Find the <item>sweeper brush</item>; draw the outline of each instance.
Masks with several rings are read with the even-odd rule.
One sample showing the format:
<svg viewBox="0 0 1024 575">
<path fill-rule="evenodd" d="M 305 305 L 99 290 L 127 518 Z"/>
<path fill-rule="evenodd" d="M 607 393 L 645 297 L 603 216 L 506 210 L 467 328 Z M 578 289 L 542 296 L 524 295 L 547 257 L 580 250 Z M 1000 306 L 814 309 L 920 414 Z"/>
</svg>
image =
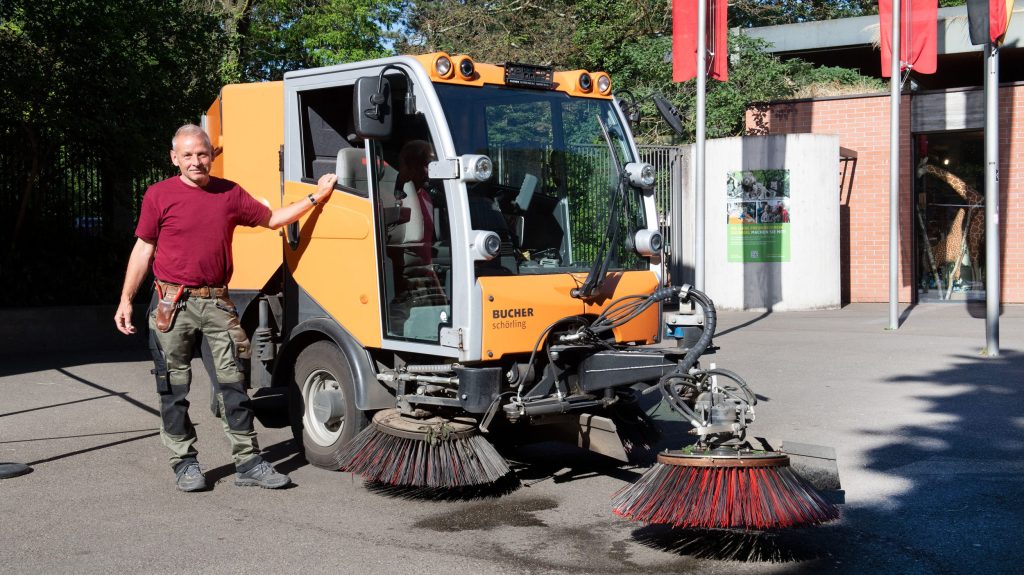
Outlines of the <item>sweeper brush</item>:
<svg viewBox="0 0 1024 575">
<path fill-rule="evenodd" d="M 460 488 L 494 483 L 511 473 L 508 464 L 489 441 L 480 436 L 475 421 L 468 418 L 444 418 L 434 417 L 419 419 L 403 415 L 396 409 L 378 411 L 369 426 L 355 437 L 341 456 L 340 469 L 361 475 L 364 479 L 403 487 Z"/>
<path fill-rule="evenodd" d="M 709 455 L 697 453 L 667 452 L 659 455 L 656 465 L 638 481 L 616 494 L 613 501 L 614 513 L 630 520 L 686 528 L 725 528 L 766 529 L 787 528 L 825 523 L 839 517 L 836 508 L 824 500 L 814 487 L 792 470 L 787 456 L 776 453 L 737 453 L 730 455 Z"/>
<path fill-rule="evenodd" d="M 699 441 L 683 450 L 661 452 L 656 464 L 635 483 L 614 495 L 613 512 L 625 518 L 646 523 L 688 528 L 778 529 L 818 524 L 838 518 L 838 510 L 821 496 L 811 484 L 792 470 L 788 456 L 779 452 L 755 450 L 744 440 L 747 426 L 754 421 L 757 398 L 739 375 L 720 368 L 701 369 L 696 366 L 698 357 L 710 348 L 717 317 L 712 301 L 703 293 L 684 285 L 680 292 L 680 302 L 694 301 L 703 308 L 703 322 L 678 320 L 679 324 L 704 325 L 699 338 L 678 338 L 689 348 L 675 370 L 665 375 L 650 391 L 658 389 L 669 406 L 691 424 Z"/>
</svg>

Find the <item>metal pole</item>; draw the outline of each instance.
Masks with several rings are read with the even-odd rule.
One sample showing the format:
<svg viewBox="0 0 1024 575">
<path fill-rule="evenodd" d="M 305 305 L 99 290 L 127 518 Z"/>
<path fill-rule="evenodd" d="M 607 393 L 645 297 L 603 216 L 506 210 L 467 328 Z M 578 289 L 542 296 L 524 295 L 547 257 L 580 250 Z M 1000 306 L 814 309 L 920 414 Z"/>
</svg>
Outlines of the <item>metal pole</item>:
<svg viewBox="0 0 1024 575">
<path fill-rule="evenodd" d="M 901 54 L 900 19 L 902 8 L 902 0 L 893 0 L 891 26 L 891 82 L 890 141 L 889 248 L 889 324 L 887 329 L 894 330 L 899 329 L 898 280 L 899 228 L 898 224 L 899 212 L 900 115 L 900 58 Z"/>
<path fill-rule="evenodd" d="M 999 162 L 998 131 L 999 76 L 998 72 L 999 60 L 999 49 L 990 42 L 985 45 L 986 66 L 985 83 L 985 159 L 986 165 L 985 180 L 986 272 L 985 286 L 986 292 L 986 347 L 984 353 L 991 358 L 1000 356 L 999 339 L 999 317 L 1001 297 L 1000 275 L 999 200 L 999 177 L 998 166 Z M 978 258 L 977 254 L 972 254 L 972 258 Z"/>
<path fill-rule="evenodd" d="M 670 235 L 671 265 L 670 276 L 675 285 L 680 285 L 683 281 L 684 267 L 683 263 L 684 227 L 684 215 L 686 209 L 683 199 L 683 192 L 685 185 L 683 178 L 688 176 L 689 166 L 685 163 L 679 148 L 673 148 L 671 152 L 671 183 L 670 202 L 671 206 Z"/>
<path fill-rule="evenodd" d="M 694 287 L 703 291 L 705 286 L 705 125 L 706 87 L 707 60 L 706 39 L 707 5 L 706 0 L 698 0 L 698 17 L 696 85 L 697 90 L 696 99 L 695 188 L 695 227 Z"/>
</svg>

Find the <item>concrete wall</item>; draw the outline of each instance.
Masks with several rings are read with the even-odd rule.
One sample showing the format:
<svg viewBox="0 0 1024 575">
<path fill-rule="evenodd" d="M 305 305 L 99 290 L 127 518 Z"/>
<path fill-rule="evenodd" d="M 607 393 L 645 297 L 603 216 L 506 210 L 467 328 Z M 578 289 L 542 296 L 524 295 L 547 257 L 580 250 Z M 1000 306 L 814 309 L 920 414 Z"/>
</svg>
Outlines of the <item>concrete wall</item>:
<svg viewBox="0 0 1024 575">
<path fill-rule="evenodd" d="M 705 183 L 705 290 L 720 309 L 801 310 L 839 307 L 841 303 L 839 187 L 839 138 L 830 135 L 796 134 L 780 136 L 727 138 L 707 141 L 706 146 Z M 789 222 L 790 251 L 788 261 L 774 262 L 730 262 L 728 255 L 727 177 L 730 172 L 766 169 L 788 169 L 790 175 Z M 694 172 L 690 169 L 684 181 L 683 200 L 684 249 L 682 253 L 684 268 L 693 269 L 695 238 L 693 233 L 694 195 Z M 691 167 L 693 149 L 691 145 L 687 150 Z M 683 281 L 693 281 L 691 275 Z"/>
<path fill-rule="evenodd" d="M 802 133 L 833 134 L 839 136 L 839 145 L 857 152 L 856 168 L 849 182 L 844 183 L 840 204 L 843 232 L 842 257 L 844 302 L 888 302 L 889 118 L 890 98 L 886 95 L 834 98 L 755 104 L 748 108 L 746 122 L 748 133 L 757 135 Z M 1024 84 L 1001 86 L 999 107 L 1000 185 L 1001 294 L 1003 303 L 1024 303 Z M 900 105 L 900 226 L 899 298 L 901 302 L 911 302 L 913 295 L 914 226 L 912 218 L 911 113 L 914 108 L 914 96 L 904 95 Z M 982 99 L 966 94 L 963 99 L 966 107 L 980 105 Z M 976 111 L 960 110 L 961 114 L 977 116 Z M 935 96 L 923 93 L 920 97 L 927 102 Z"/>
</svg>

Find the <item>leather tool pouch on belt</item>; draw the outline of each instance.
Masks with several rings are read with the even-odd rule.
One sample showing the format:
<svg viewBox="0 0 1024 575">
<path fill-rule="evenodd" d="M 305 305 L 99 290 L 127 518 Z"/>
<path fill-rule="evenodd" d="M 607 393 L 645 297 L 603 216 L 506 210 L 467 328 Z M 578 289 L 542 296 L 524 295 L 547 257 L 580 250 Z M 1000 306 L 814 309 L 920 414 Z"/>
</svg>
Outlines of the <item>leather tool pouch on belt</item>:
<svg viewBox="0 0 1024 575">
<path fill-rule="evenodd" d="M 179 309 L 179 302 L 185 290 L 185 286 L 178 286 L 176 292 L 172 294 L 170 291 L 165 292 L 159 282 L 155 284 L 158 296 L 158 300 L 155 312 L 155 320 L 156 328 L 162 332 L 168 332 L 172 326 L 176 315 Z"/>
<path fill-rule="evenodd" d="M 216 306 L 230 315 L 229 319 L 226 326 L 227 331 L 232 340 L 235 355 L 239 359 L 251 359 L 251 346 L 250 341 L 245 331 L 240 324 L 240 319 L 236 308 L 226 292 L 217 296 L 217 300 Z"/>
</svg>

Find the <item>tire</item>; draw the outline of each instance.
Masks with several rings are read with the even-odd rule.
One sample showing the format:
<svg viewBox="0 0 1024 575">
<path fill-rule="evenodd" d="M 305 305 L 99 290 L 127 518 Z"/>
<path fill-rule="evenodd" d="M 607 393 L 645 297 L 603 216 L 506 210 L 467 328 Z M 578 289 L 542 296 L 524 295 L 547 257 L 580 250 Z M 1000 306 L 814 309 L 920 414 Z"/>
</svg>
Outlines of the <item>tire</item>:
<svg viewBox="0 0 1024 575">
<path fill-rule="evenodd" d="M 336 345 L 328 341 L 318 341 L 310 345 L 299 354 L 295 364 L 295 377 L 289 393 L 291 421 L 296 440 L 302 443 L 307 461 L 314 466 L 334 470 L 340 469 L 340 455 L 346 445 L 366 426 L 368 421 L 365 413 L 356 408 L 354 383 L 349 363 Z"/>
</svg>

